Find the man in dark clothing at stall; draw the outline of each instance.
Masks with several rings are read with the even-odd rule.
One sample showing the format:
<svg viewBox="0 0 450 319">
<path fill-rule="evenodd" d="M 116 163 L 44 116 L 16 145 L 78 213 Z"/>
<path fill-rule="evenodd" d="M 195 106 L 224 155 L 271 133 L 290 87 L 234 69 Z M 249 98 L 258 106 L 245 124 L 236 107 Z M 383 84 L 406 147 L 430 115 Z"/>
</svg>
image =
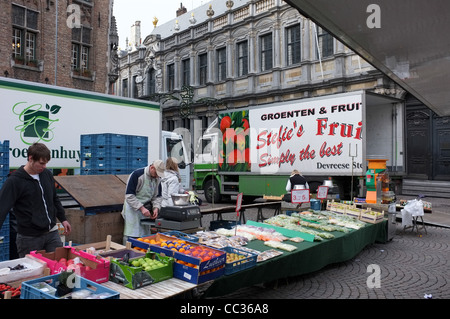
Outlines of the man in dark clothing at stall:
<svg viewBox="0 0 450 319">
<path fill-rule="evenodd" d="M 56 193 L 55 181 L 51 172 L 45 167 L 50 160 L 50 151 L 43 143 L 35 143 L 28 148 L 28 159 L 27 163 L 11 174 L 5 181 L 0 191 L 0 227 L 8 214 L 12 208 L 17 222 L 17 236 L 16 240 L 19 257 L 23 257 L 31 251 L 36 250 L 44 250 L 51 252 L 63 245 L 58 230 L 57 223 L 57 219 L 61 222 L 64 227 L 64 235 L 70 234 L 71 228 L 70 224 L 66 219 L 64 209 Z"/>
</svg>

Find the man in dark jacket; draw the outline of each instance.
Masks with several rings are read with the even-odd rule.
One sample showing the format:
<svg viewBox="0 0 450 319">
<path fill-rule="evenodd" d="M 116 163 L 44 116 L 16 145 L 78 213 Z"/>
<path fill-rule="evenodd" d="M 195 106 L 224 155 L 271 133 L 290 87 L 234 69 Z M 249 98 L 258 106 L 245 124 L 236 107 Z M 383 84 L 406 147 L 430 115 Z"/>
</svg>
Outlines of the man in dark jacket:
<svg viewBox="0 0 450 319">
<path fill-rule="evenodd" d="M 16 240 L 19 257 L 23 257 L 31 251 L 36 250 L 45 250 L 48 252 L 54 251 L 58 247 L 62 246 L 62 242 L 56 224 L 58 219 L 64 227 L 64 232 L 67 236 L 71 230 L 71 225 L 66 219 L 64 209 L 56 193 L 55 181 L 51 172 L 45 167 L 50 159 L 50 151 L 43 143 L 35 143 L 28 148 L 28 162 L 10 175 L 5 181 L 3 186 L 0 191 L 0 226 L 2 225 L 8 213 L 13 209 L 17 222 L 17 236 Z"/>
</svg>

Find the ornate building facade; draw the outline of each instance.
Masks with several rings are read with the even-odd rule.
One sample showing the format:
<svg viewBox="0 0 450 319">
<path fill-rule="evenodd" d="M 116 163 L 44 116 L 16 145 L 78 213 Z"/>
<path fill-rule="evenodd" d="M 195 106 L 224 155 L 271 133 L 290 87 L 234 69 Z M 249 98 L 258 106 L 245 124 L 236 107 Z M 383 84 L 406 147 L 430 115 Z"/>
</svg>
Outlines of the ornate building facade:
<svg viewBox="0 0 450 319">
<path fill-rule="evenodd" d="M 159 26 L 154 16 L 154 31 L 139 45 L 128 51 L 119 52 L 120 70 L 116 91 L 123 96 L 153 100 L 161 103 L 163 111 L 163 129 L 172 130 L 180 127 L 193 130 L 195 121 L 199 121 L 203 130 L 216 118 L 218 110 L 245 107 L 363 89 L 375 91 L 398 97 L 404 92 L 377 70 L 336 39 L 282 0 L 242 0 L 228 1 L 214 0 L 189 12 L 179 9 L 176 18 Z"/>
</svg>

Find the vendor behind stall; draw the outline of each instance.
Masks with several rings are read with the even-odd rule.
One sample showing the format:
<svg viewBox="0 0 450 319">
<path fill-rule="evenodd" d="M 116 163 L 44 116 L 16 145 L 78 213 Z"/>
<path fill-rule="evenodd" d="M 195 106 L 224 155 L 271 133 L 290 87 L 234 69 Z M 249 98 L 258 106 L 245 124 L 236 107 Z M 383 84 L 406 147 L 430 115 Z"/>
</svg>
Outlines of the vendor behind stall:
<svg viewBox="0 0 450 319">
<path fill-rule="evenodd" d="M 298 170 L 294 169 L 291 174 L 287 182 L 286 187 L 286 191 L 288 192 L 283 198 L 283 200 L 290 202 L 291 202 L 291 195 L 290 193 L 292 189 L 296 189 L 297 186 L 301 186 L 302 185 L 307 189 L 309 189 L 309 186 L 304 176 L 302 176 Z M 286 210 L 286 214 L 290 216 L 293 212 L 288 210 L 287 212 Z"/>
<path fill-rule="evenodd" d="M 287 192 L 289 192 L 293 189 L 295 189 L 297 185 L 304 185 L 306 189 L 309 189 L 309 186 L 304 176 L 300 174 L 300 173 L 297 169 L 293 170 L 287 182 L 286 189 Z"/>
<path fill-rule="evenodd" d="M 124 221 L 124 245 L 129 237 L 135 238 L 150 235 L 150 230 L 148 225 L 142 225 L 140 221 L 145 218 L 156 219 L 158 215 L 161 204 L 160 187 L 160 178 L 164 176 L 165 166 L 162 160 L 157 160 L 147 167 L 137 169 L 131 173 L 127 181 L 125 199 L 122 214 Z"/>
<path fill-rule="evenodd" d="M 174 206 L 174 204 L 171 195 L 181 194 L 185 192 L 181 184 L 181 178 L 179 172 L 178 163 L 176 159 L 170 156 L 166 161 L 166 165 L 165 176 L 161 180 L 162 198 L 162 202 L 161 206 L 164 207 L 170 206 Z"/>
</svg>

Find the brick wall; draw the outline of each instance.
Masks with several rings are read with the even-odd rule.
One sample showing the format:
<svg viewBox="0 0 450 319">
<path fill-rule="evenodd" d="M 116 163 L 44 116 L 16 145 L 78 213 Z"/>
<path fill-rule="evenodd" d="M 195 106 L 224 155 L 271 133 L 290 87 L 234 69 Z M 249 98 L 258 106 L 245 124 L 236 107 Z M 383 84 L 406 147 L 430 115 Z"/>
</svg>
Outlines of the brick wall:
<svg viewBox="0 0 450 319">
<path fill-rule="evenodd" d="M 110 13 L 113 0 L 102 0 L 88 1 L 78 0 L 58 1 L 36 0 L 32 1 L 24 0 L 0 0 L 0 76 L 5 76 L 5 72 L 12 78 L 55 85 L 104 93 L 108 93 L 108 79 L 109 43 Z M 38 12 L 38 31 L 36 42 L 36 58 L 41 64 L 37 66 L 18 65 L 13 61 L 11 48 L 13 28 L 12 21 L 12 3 Z M 92 27 L 91 36 L 91 44 L 89 62 L 90 76 L 77 76 L 71 71 L 72 30 L 67 23 L 69 14 L 67 10 L 69 4 L 74 4 L 80 7 L 82 26 Z M 56 24 L 59 26 L 56 35 Z"/>
</svg>

